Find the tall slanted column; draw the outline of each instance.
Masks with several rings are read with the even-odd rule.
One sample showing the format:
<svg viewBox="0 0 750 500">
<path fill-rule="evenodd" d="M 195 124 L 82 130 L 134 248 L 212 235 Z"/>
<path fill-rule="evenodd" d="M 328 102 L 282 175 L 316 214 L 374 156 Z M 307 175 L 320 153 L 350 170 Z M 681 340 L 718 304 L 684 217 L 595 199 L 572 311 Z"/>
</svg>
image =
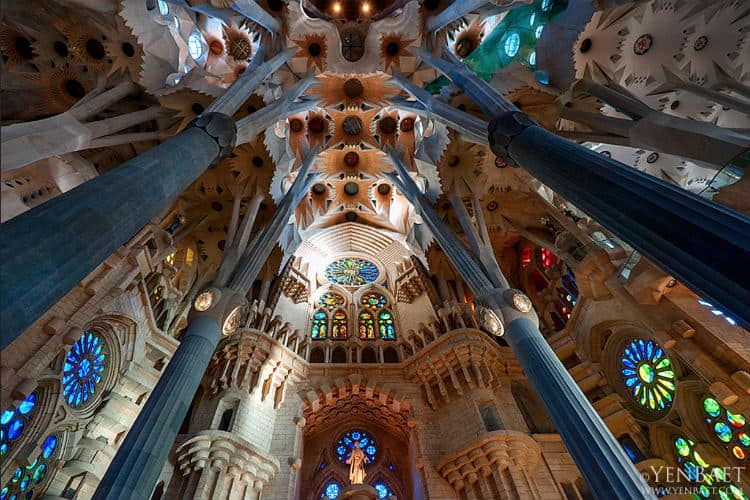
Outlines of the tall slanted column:
<svg viewBox="0 0 750 500">
<path fill-rule="evenodd" d="M 293 51 L 288 50 L 279 54 L 235 82 L 208 112 L 198 118 L 186 129 L 176 136 L 108 172 L 2 224 L 3 237 L 0 241 L 0 315 L 3 319 L 0 329 L 0 350 L 4 348 L 108 257 L 133 236 L 158 213 L 167 208 L 178 195 L 214 162 L 231 153 L 240 135 L 249 136 L 230 117 L 265 78 L 288 60 Z"/>
<path fill-rule="evenodd" d="M 282 200 L 267 227 L 262 230 L 244 252 L 235 272 L 245 278 L 231 281 L 229 289 L 219 283 L 203 291 L 196 297 L 190 321 L 179 347 L 124 440 L 94 495 L 95 500 L 136 499 L 149 498 L 166 460 L 179 429 L 222 334 L 230 335 L 242 324 L 246 308 L 246 293 L 277 243 L 297 204 L 310 187 L 317 175 L 307 175 L 317 154 L 309 150 L 294 182 Z"/>
<path fill-rule="evenodd" d="M 470 226 L 468 215 L 460 199 L 454 198 L 454 208 L 462 225 L 473 255 L 469 252 L 453 230 L 440 219 L 429 201 L 421 192 L 401 161 L 399 153 L 390 150 L 389 155 L 397 170 L 388 176 L 415 207 L 441 247 L 476 296 L 481 305 L 478 310 L 480 321 L 487 330 L 506 339 L 531 383 L 556 426 L 568 450 L 595 496 L 600 499 L 651 499 L 655 497 L 626 454 L 548 344 L 539 330 L 538 319 L 529 299 L 523 292 L 510 288 L 491 251 L 490 241 L 479 212 L 475 212 L 480 227 Z"/>
<path fill-rule="evenodd" d="M 489 128 L 489 139 L 492 150 L 499 158 L 523 167 L 533 176 L 578 207 L 656 264 L 704 298 L 718 305 L 748 328 L 750 321 L 750 268 L 735 263 L 750 261 L 750 218 L 604 156 L 543 129 L 458 61 L 451 62 L 420 52 L 421 59 L 448 76 L 492 118 Z"/>
</svg>

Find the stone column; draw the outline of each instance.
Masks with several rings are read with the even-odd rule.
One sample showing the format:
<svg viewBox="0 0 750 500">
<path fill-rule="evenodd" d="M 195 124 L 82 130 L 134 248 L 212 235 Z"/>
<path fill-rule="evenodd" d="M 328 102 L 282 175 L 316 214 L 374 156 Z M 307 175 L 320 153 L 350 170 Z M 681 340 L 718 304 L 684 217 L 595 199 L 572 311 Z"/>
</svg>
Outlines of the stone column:
<svg viewBox="0 0 750 500">
<path fill-rule="evenodd" d="M 213 162 L 233 149 L 236 130 L 233 121 L 227 115 L 209 114 L 198 118 L 191 126 L 177 136 L 114 169 L 3 224 L 4 237 L 0 243 L 0 259 L 4 263 L 0 272 L 0 314 L 3 318 L 1 349 L 5 347 L 108 257 L 132 237 L 159 212 L 167 208 L 178 195 Z"/>
<path fill-rule="evenodd" d="M 507 288 L 507 282 L 495 261 L 493 272 L 486 272 L 479 263 L 480 255 L 472 255 L 455 233 L 438 215 L 427 198 L 422 194 L 402 162 L 398 153 L 390 149 L 389 154 L 397 173 L 388 174 L 393 183 L 414 205 L 439 244 L 476 296 L 480 306 L 477 311 L 483 328 L 497 336 L 505 335 L 522 368 L 545 406 L 582 475 L 598 498 L 637 499 L 650 499 L 654 496 L 625 453 L 544 338 L 538 327 L 538 319 L 529 298 L 521 291 Z M 465 225 L 464 229 L 470 248 L 489 247 L 489 242 L 482 239 L 482 231 Z M 486 267 L 494 264 L 486 257 L 482 263 Z"/>
<path fill-rule="evenodd" d="M 422 52 L 420 56 L 426 62 L 446 74 L 493 119 L 489 127 L 490 146 L 498 158 L 520 165 L 536 178 L 575 205 L 656 264 L 704 298 L 720 306 L 746 327 L 750 326 L 750 270 L 734 263 L 750 260 L 750 218 L 613 160 L 543 129 L 458 61 L 450 62 Z"/>
<path fill-rule="evenodd" d="M 215 318 L 208 315 L 201 315 L 192 319 L 178 348 L 119 449 L 108 470 L 101 481 L 93 498 L 98 500 L 115 499 L 149 498 L 169 453 L 172 444 L 203 375 L 203 370 L 195 367 L 207 366 L 221 334 L 221 326 Z"/>
</svg>

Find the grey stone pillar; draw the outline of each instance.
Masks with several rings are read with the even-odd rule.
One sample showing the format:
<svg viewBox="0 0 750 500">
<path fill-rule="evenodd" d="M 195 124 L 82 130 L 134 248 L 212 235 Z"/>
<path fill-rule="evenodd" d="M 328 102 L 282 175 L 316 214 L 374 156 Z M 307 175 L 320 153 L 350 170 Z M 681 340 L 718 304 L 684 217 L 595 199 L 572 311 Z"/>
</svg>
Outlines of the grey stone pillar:
<svg viewBox="0 0 750 500">
<path fill-rule="evenodd" d="M 171 447 L 221 335 L 221 327 L 215 318 L 208 316 L 197 316 L 191 320 L 178 348 L 128 433 L 99 485 L 93 498 L 97 500 L 132 499 L 148 499 L 170 452 Z"/>
<path fill-rule="evenodd" d="M 2 318 L 0 350 L 4 348 L 108 257 L 131 238 L 157 214 L 167 208 L 180 193 L 215 161 L 233 150 L 236 134 L 235 124 L 228 116 L 214 113 L 202 116 L 180 134 L 110 171 L 2 224 L 2 237 L 0 241 L 0 314 Z"/>
<path fill-rule="evenodd" d="M 482 236 L 482 229 L 463 226 L 470 248 L 475 248 L 473 256 L 455 233 L 437 214 L 428 199 L 421 193 L 397 154 L 390 150 L 389 154 L 398 173 L 387 174 L 395 185 L 414 205 L 439 244 L 476 296 L 479 304 L 478 313 L 483 327 L 497 336 L 505 335 L 524 372 L 545 406 L 576 464 L 598 499 L 651 499 L 655 497 L 581 390 L 549 346 L 538 328 L 538 320 L 530 301 L 522 292 L 507 288 L 507 282 L 495 260 L 482 259 L 476 250 L 490 244 Z M 496 266 L 491 273 L 481 266 Z"/>
</svg>

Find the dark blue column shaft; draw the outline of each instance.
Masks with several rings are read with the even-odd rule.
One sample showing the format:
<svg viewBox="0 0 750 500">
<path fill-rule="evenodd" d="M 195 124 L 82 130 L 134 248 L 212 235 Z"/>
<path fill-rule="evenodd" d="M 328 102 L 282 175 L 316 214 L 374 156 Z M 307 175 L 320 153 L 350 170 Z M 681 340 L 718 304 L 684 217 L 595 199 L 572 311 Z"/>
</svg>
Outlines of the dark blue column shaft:
<svg viewBox="0 0 750 500">
<path fill-rule="evenodd" d="M 4 348 L 115 251 L 131 238 L 158 213 L 166 207 L 219 156 L 219 147 L 214 139 L 202 129 L 191 126 L 180 134 L 110 171 L 2 224 L 2 237 L 0 241 L 0 297 L 1 337 L 0 350 Z"/>
<path fill-rule="evenodd" d="M 620 446 L 532 321 L 525 318 L 519 318 L 510 322 L 506 327 L 504 338 L 508 343 L 555 425 L 570 454 L 595 497 L 602 500 L 616 499 L 620 500 L 653 499 L 655 495 L 641 477 Z"/>
<path fill-rule="evenodd" d="M 707 300 L 718 305 L 746 327 L 750 326 L 750 266 L 742 264 L 750 261 L 750 218 L 602 155 L 551 133 L 537 126 L 529 126 L 512 139 L 508 151 L 513 159 L 533 176 L 572 203 L 633 247 L 643 255 Z"/>
<path fill-rule="evenodd" d="M 221 334 L 221 328 L 215 320 L 207 316 L 198 316 L 191 320 L 175 354 L 128 433 L 99 485 L 93 498 L 97 500 L 125 500 L 149 498 L 168 456 L 173 443 L 215 349 Z"/>
</svg>

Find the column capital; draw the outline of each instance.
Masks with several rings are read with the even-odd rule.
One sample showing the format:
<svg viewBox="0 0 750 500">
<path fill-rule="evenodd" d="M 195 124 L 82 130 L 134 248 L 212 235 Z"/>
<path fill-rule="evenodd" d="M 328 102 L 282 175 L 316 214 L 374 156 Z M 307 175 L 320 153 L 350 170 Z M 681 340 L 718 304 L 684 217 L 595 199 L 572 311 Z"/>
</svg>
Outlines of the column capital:
<svg viewBox="0 0 750 500">
<path fill-rule="evenodd" d="M 519 318 L 525 318 L 529 320 L 538 327 L 539 321 L 532 304 L 530 300 L 526 294 L 519 290 L 510 288 L 506 289 L 495 288 L 477 297 L 477 302 L 481 307 L 485 307 L 496 316 L 498 321 L 504 326 Z M 486 316 L 480 311 L 479 316 L 483 326 L 487 328 L 491 331 L 495 331 L 497 327 L 491 324 L 493 319 L 490 315 Z M 501 336 L 504 328 L 502 326 L 496 335 Z"/>
<path fill-rule="evenodd" d="M 247 299 L 241 294 L 230 288 L 222 288 L 211 286 L 198 293 L 194 301 L 190 314 L 190 321 L 203 317 L 211 318 L 221 326 L 223 335 L 228 335 L 232 333 L 240 327 L 244 318 L 247 307 Z"/>
<path fill-rule="evenodd" d="M 202 130 L 215 140 L 220 150 L 217 161 L 227 157 L 232 153 L 237 141 L 237 127 L 235 121 L 229 116 L 225 114 L 217 112 L 208 112 L 198 116 L 190 125 Z"/>
</svg>

